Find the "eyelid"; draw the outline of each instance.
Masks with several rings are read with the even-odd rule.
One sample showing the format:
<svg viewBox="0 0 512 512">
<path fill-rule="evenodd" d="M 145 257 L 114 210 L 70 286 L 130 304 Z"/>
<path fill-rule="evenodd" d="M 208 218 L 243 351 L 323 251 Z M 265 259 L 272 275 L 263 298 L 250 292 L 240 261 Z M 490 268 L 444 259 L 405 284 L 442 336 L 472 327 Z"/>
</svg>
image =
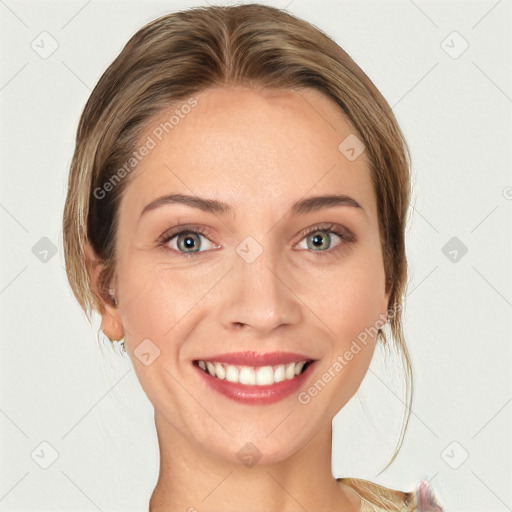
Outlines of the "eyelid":
<svg viewBox="0 0 512 512">
<path fill-rule="evenodd" d="M 347 241 L 355 241 L 356 237 L 352 231 L 342 225 L 333 222 L 327 223 L 321 223 L 304 229 L 300 234 L 299 242 L 306 236 L 317 231 L 321 231 L 330 232 L 336 234 Z"/>
<path fill-rule="evenodd" d="M 165 231 L 157 240 L 158 243 L 164 243 L 174 236 L 183 232 L 195 232 L 203 235 L 209 237 L 213 235 L 210 229 L 202 225 L 186 224 L 177 225 Z"/>
</svg>

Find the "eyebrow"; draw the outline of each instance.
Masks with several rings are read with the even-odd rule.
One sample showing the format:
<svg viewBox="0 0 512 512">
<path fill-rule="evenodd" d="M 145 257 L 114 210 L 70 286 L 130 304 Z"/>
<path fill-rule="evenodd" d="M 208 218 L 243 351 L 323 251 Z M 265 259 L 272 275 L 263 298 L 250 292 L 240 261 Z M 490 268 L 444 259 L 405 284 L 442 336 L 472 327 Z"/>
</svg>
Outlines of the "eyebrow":
<svg viewBox="0 0 512 512">
<path fill-rule="evenodd" d="M 179 204 L 199 209 L 206 212 L 223 215 L 233 212 L 233 208 L 226 203 L 213 199 L 202 198 L 198 196 L 193 196 L 181 194 L 170 194 L 158 198 L 145 206 L 141 213 L 140 217 L 150 211 L 165 205 Z M 317 211 L 327 208 L 342 206 L 347 206 L 359 209 L 366 214 L 365 210 L 356 200 L 349 196 L 345 195 L 324 195 L 320 196 L 315 196 L 302 199 L 293 204 L 291 208 L 291 213 L 295 215 L 299 215 Z"/>
</svg>

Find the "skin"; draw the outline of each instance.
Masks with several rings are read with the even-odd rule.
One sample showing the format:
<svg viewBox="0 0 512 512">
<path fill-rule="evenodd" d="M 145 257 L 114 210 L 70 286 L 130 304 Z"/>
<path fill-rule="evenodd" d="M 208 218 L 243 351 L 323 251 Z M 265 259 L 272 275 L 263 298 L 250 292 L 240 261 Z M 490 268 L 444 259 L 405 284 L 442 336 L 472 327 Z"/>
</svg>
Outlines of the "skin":
<svg viewBox="0 0 512 512">
<path fill-rule="evenodd" d="M 337 149 L 340 143 L 355 130 L 335 102 L 316 90 L 258 90 L 232 87 L 210 89 L 195 95 L 197 106 L 139 163 L 122 198 L 116 244 L 118 258 L 114 287 L 119 306 L 105 305 L 102 309 L 102 330 L 112 339 L 124 338 L 140 383 L 153 405 L 160 450 L 160 475 L 150 502 L 151 511 L 235 511 L 360 510 L 360 501 L 349 487 L 336 481 L 331 472 L 332 419 L 357 391 L 369 367 L 375 346 L 373 338 L 308 404 L 300 404 L 295 393 L 272 405 L 245 405 L 231 400 L 205 386 L 191 362 L 205 356 L 240 350 L 299 352 L 319 361 L 301 391 L 308 390 L 364 330 L 380 320 L 388 308 L 376 202 L 366 152 L 351 162 Z M 183 205 L 165 205 L 140 215 L 147 203 L 172 192 L 222 200 L 232 206 L 233 214 L 215 214 Z M 157 240 L 165 231 L 182 223 L 209 227 L 209 233 L 193 239 L 201 249 L 188 258 L 175 239 L 160 247 Z M 300 198 L 340 193 L 352 197 L 363 207 L 337 206 L 299 215 L 290 215 L 291 205 Z M 328 249 L 309 248 L 303 230 L 324 223 L 336 223 L 356 236 L 350 243 L 327 231 L 319 233 Z M 250 235 L 264 250 L 251 264 L 237 254 L 236 247 Z M 161 354 L 147 367 L 133 353 L 145 338 L 157 347 Z M 250 441 L 262 454 L 257 464 L 247 467 L 236 455 Z M 88 247 L 88 263 L 94 283 L 100 269 Z M 142 140 L 161 122 L 169 119 L 173 109 L 152 122 Z"/>
</svg>

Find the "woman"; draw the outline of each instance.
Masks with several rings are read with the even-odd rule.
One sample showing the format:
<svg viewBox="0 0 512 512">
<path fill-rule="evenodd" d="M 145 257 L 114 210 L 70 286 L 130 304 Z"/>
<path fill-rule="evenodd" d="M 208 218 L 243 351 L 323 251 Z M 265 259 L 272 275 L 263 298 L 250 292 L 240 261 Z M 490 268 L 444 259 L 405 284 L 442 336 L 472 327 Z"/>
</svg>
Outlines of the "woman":
<svg viewBox="0 0 512 512">
<path fill-rule="evenodd" d="M 64 239 L 67 276 L 77 299 L 89 317 L 94 310 L 102 316 L 102 331 L 112 340 L 123 340 L 141 385 L 153 405 L 160 452 L 160 475 L 149 504 L 150 511 L 325 511 L 440 510 L 425 481 L 415 491 L 401 492 L 363 480 L 331 476 L 332 419 L 357 391 L 369 366 L 377 342 L 387 343 L 382 327 L 388 322 L 394 343 L 403 355 L 412 399 L 412 375 L 401 323 L 401 307 L 406 277 L 404 234 L 409 198 L 409 159 L 405 141 L 388 104 L 370 80 L 339 46 L 313 26 L 276 8 L 253 4 L 230 7 L 196 8 L 155 19 L 133 36 L 96 85 L 80 119 L 64 215 Z"/>
</svg>

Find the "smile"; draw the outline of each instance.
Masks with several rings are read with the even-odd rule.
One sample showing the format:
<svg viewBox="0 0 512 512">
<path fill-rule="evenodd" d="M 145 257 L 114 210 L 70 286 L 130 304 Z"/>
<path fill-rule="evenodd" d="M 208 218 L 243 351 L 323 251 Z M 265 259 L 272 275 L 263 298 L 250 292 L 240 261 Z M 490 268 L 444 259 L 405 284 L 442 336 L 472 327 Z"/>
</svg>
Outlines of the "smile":
<svg viewBox="0 0 512 512">
<path fill-rule="evenodd" d="M 197 363 L 200 368 L 211 376 L 215 378 L 233 383 L 237 383 L 248 386 L 264 386 L 290 380 L 299 375 L 304 371 L 311 362 L 310 360 L 305 360 L 298 362 L 294 362 L 272 366 L 262 366 L 258 367 L 246 366 L 237 366 L 225 363 L 199 360 Z"/>
<path fill-rule="evenodd" d="M 200 358 L 193 361 L 193 365 L 202 382 L 208 389 L 237 402 L 250 405 L 267 405 L 291 396 L 305 386 L 306 381 L 312 373 L 317 360 L 311 359 L 304 355 L 289 353 L 278 352 L 263 354 L 252 352 L 240 352 Z"/>
</svg>

